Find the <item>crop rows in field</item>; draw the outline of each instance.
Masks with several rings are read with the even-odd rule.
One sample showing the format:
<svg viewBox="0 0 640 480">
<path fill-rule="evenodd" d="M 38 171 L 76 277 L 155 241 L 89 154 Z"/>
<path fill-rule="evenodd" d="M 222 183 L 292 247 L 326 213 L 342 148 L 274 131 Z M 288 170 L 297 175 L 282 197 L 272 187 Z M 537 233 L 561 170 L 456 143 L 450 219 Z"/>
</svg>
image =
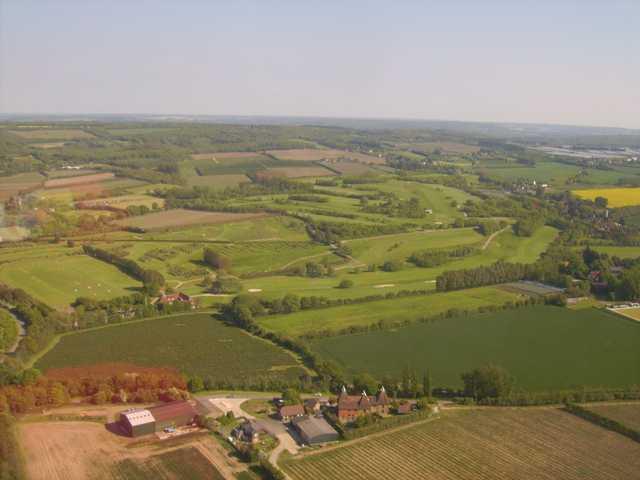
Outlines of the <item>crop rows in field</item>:
<svg viewBox="0 0 640 480">
<path fill-rule="evenodd" d="M 566 480 L 640 478 L 640 445 L 615 433 L 606 431 L 581 419 L 556 409 L 488 409 L 447 412 L 441 418 L 335 448 L 310 454 L 299 460 L 293 460 L 285 464 L 285 469 L 294 480 L 329 480 L 346 478 L 360 480 L 385 478 L 394 479 L 446 480 L 557 479 L 561 478 Z"/>
<path fill-rule="evenodd" d="M 407 364 L 419 369 L 428 367 L 439 386 L 461 387 L 460 374 L 479 366 L 492 363 L 504 366 L 514 377 L 518 388 L 537 391 L 574 388 L 580 385 L 598 387 L 622 388 L 640 383 L 640 354 L 636 346 L 640 344 L 640 324 L 597 309 L 572 310 L 558 307 L 538 306 L 491 313 L 463 316 L 416 324 L 394 330 L 372 331 L 363 334 L 336 336 L 314 340 L 309 347 L 322 357 L 335 361 L 351 372 L 368 372 L 378 379 L 388 375 L 399 375 Z M 464 290 L 451 303 L 451 307 L 463 308 L 463 296 L 471 294 L 474 290 Z M 377 313 L 380 305 L 391 301 L 362 304 Z M 427 313 L 429 295 L 409 300 L 422 300 Z M 308 332 L 320 330 L 310 323 Z M 398 309 L 398 316 L 412 308 Z M 332 311 L 342 307 L 324 310 L 330 316 Z M 288 319 L 286 315 L 277 318 Z"/>
<path fill-rule="evenodd" d="M 92 365 L 104 363 L 123 362 L 144 366 L 173 367 L 191 375 L 198 375 L 216 380 L 258 378 L 294 378 L 304 371 L 292 355 L 269 342 L 253 337 L 240 329 L 228 326 L 208 314 L 186 314 L 114 326 L 62 336 L 57 345 L 37 362 L 38 368 L 42 369 Z"/>
</svg>

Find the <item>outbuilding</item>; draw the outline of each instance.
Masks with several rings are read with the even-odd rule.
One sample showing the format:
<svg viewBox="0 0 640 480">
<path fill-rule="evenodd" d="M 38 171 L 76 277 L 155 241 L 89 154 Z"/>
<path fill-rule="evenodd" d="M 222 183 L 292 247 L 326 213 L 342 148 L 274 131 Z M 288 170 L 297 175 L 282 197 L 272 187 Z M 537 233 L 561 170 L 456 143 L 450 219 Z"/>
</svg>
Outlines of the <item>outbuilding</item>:
<svg viewBox="0 0 640 480">
<path fill-rule="evenodd" d="M 336 441 L 340 438 L 338 433 L 322 416 L 303 416 L 292 419 L 292 425 L 299 434 L 304 443 L 311 445 Z"/>
<path fill-rule="evenodd" d="M 165 428 L 174 428 L 193 424 L 197 413 L 193 406 L 187 401 L 180 400 L 158 405 L 143 409 L 139 408 L 126 410 L 120 414 L 119 424 L 126 434 L 132 437 L 137 437 L 163 431 Z"/>
</svg>

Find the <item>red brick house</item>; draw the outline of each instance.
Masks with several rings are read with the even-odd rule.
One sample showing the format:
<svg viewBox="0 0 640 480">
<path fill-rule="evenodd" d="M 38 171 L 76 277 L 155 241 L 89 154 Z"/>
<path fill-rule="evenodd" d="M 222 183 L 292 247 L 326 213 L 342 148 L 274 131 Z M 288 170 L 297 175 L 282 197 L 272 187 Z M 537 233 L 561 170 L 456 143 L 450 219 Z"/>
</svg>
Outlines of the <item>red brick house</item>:
<svg viewBox="0 0 640 480">
<path fill-rule="evenodd" d="M 164 305 L 170 305 L 177 302 L 180 303 L 188 303 L 194 306 L 194 300 L 188 295 L 181 292 L 171 294 L 163 294 L 157 299 L 157 303 Z"/>
<path fill-rule="evenodd" d="M 338 418 L 341 422 L 346 423 L 354 421 L 360 416 L 372 414 L 387 415 L 389 411 L 389 406 L 390 402 L 385 391 L 384 387 L 381 387 L 376 396 L 369 397 L 364 390 L 361 395 L 349 395 L 343 385 L 342 391 L 338 398 Z"/>
</svg>

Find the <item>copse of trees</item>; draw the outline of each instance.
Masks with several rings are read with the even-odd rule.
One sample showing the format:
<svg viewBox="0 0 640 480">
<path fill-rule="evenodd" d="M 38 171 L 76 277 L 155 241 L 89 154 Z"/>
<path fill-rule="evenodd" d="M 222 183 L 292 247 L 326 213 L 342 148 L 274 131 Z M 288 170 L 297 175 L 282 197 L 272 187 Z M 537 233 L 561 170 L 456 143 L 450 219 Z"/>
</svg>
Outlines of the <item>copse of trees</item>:
<svg viewBox="0 0 640 480">
<path fill-rule="evenodd" d="M 444 272 L 436 278 L 436 290 L 440 292 L 470 288 L 488 285 L 518 281 L 526 278 L 529 271 L 529 266 L 522 264 L 517 264 L 502 262 L 497 262 L 492 265 L 469 269 L 450 271 Z"/>
<path fill-rule="evenodd" d="M 518 236 L 524 237 L 528 237 L 532 236 L 534 232 L 544 224 L 544 220 L 536 215 L 533 215 L 528 217 L 522 218 L 515 223 L 513 227 L 514 233 Z"/>
<path fill-rule="evenodd" d="M 513 377 L 503 368 L 495 365 L 487 365 L 462 374 L 461 378 L 464 384 L 464 392 L 465 396 L 474 398 L 477 402 L 489 398 L 507 397 L 511 392 L 513 387 L 514 381 Z"/>
<path fill-rule="evenodd" d="M 448 250 L 427 250 L 415 252 L 409 256 L 408 261 L 419 267 L 429 268 L 441 265 L 453 259 L 468 256 L 477 253 L 478 251 L 477 247 L 467 246 L 463 246 Z"/>
<path fill-rule="evenodd" d="M 219 275 L 211 282 L 209 289 L 212 293 L 217 294 L 235 294 L 240 292 L 243 288 L 242 283 L 238 278 L 228 275 Z"/>
<path fill-rule="evenodd" d="M 217 252 L 210 248 L 205 248 L 203 254 L 203 260 L 205 264 L 216 270 L 230 271 L 232 267 L 232 261 L 230 257 L 224 255 Z"/>
</svg>

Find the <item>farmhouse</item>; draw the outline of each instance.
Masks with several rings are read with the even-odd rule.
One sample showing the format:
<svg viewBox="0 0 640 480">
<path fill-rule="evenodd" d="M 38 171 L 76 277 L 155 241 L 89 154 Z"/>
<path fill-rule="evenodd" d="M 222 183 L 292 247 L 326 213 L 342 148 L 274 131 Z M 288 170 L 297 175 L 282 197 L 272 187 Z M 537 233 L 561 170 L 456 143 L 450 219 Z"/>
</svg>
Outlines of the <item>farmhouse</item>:
<svg viewBox="0 0 640 480">
<path fill-rule="evenodd" d="M 155 302 L 162 305 L 171 305 L 175 303 L 188 303 L 194 305 L 194 300 L 188 295 L 181 292 L 171 294 L 164 294 L 159 297 Z"/>
<path fill-rule="evenodd" d="M 296 431 L 298 432 L 304 443 L 310 445 L 330 442 L 339 440 L 339 435 L 335 429 L 321 416 L 302 416 L 293 419 L 292 424 Z"/>
<path fill-rule="evenodd" d="M 123 412 L 120 415 L 119 423 L 122 429 L 131 437 L 137 437 L 162 431 L 168 428 L 173 428 L 193 424 L 197 413 L 193 406 L 187 401 L 174 401 L 168 403 L 154 406 L 147 409 L 130 409 Z"/>
<path fill-rule="evenodd" d="M 286 405 L 281 407 L 279 411 L 279 418 L 284 422 L 288 422 L 292 420 L 297 417 L 303 416 L 305 414 L 305 410 L 303 406 L 299 404 L 295 405 Z"/>
<path fill-rule="evenodd" d="M 383 386 L 379 391 L 375 397 L 369 397 L 364 390 L 361 395 L 349 396 L 344 386 L 343 386 L 342 391 L 338 399 L 338 419 L 342 422 L 350 422 L 355 420 L 359 417 L 364 415 L 373 414 L 387 415 L 389 410 L 389 400 Z"/>
</svg>

